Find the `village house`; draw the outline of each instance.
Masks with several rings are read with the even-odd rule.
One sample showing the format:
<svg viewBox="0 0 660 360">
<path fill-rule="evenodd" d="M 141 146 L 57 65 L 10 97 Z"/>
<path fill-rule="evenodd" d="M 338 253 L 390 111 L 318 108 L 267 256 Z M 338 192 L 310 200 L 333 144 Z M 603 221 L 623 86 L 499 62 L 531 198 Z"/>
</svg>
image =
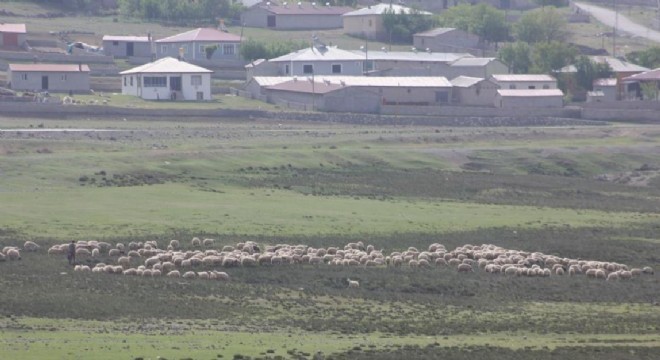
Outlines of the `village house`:
<svg viewBox="0 0 660 360">
<path fill-rule="evenodd" d="M 343 14 L 343 27 L 344 33 L 363 38 L 379 40 L 389 40 L 389 35 L 384 25 L 383 14 L 387 12 L 393 12 L 398 14 L 403 13 L 409 14 L 415 12 L 422 15 L 433 15 L 429 12 L 423 11 L 418 11 L 411 8 L 396 4 L 387 4 L 382 3 L 370 6 Z"/>
<path fill-rule="evenodd" d="M 643 86 L 646 86 L 651 89 L 656 91 L 650 91 L 655 93 L 656 99 L 649 99 L 654 100 L 660 99 L 660 68 L 656 69 L 647 71 L 626 77 L 623 78 L 622 81 L 626 87 L 626 93 L 628 94 L 628 98 L 633 99 L 643 99 L 649 95 L 649 94 L 644 95 Z"/>
<path fill-rule="evenodd" d="M 625 99 L 627 95 L 626 86 L 623 80 L 625 78 L 651 70 L 648 68 L 625 61 L 615 57 L 609 56 L 589 56 L 590 60 L 596 63 L 607 63 L 612 72 L 612 77 L 617 80 L 617 84 L 616 88 L 617 94 L 616 96 L 617 100 Z M 559 73 L 563 76 L 573 76 L 577 73 L 577 69 L 575 65 L 569 65 L 559 70 Z"/>
<path fill-rule="evenodd" d="M 271 69 L 271 75 L 287 76 L 338 75 L 363 75 L 363 57 L 347 50 L 343 50 L 333 46 L 315 45 L 267 61 L 267 63 L 275 65 Z M 264 63 L 262 67 L 268 66 Z"/>
<path fill-rule="evenodd" d="M 313 78 L 309 77 L 255 77 L 248 83 L 246 90 L 250 92 L 255 96 L 266 97 L 270 103 L 279 103 L 296 104 L 300 106 L 311 106 L 317 110 L 335 112 L 377 113 L 382 105 L 433 106 L 449 104 L 452 97 L 452 85 L 445 77 L 393 77 L 337 76 L 318 76 Z"/>
<path fill-rule="evenodd" d="M 9 82 L 9 86 L 12 90 L 42 92 L 40 91 L 61 92 L 86 93 L 90 91 L 90 70 L 88 65 L 82 64 L 9 64 L 7 76 Z"/>
<path fill-rule="evenodd" d="M 491 80 L 498 85 L 500 89 L 512 89 L 510 90 L 519 89 L 557 89 L 557 81 L 553 76 L 542 74 L 495 74 L 491 76 Z"/>
<path fill-rule="evenodd" d="M 436 28 L 431 30 L 413 35 L 413 43 L 414 47 L 422 51 L 443 52 L 458 52 L 469 53 L 476 56 L 484 56 L 486 52 L 492 53 L 494 49 L 482 42 L 478 36 L 456 28 Z"/>
<path fill-rule="evenodd" d="M 617 88 L 618 82 L 616 78 L 605 78 L 601 79 L 597 79 L 593 81 L 593 91 L 587 94 L 587 100 L 589 103 L 594 100 L 599 101 L 616 101 L 618 94 Z M 593 98 L 590 102 L 590 98 Z"/>
<path fill-rule="evenodd" d="M 214 28 L 199 28 L 161 39 L 155 41 L 156 45 L 156 53 L 158 58 L 169 57 L 181 57 L 187 61 L 208 60 L 218 63 L 235 63 L 240 62 L 240 47 L 241 37 L 237 35 L 218 30 Z"/>
<path fill-rule="evenodd" d="M 452 103 L 469 106 L 493 106 L 493 99 L 497 96 L 498 85 L 487 79 L 483 78 L 463 76 L 460 76 L 450 80 L 453 87 L 452 94 L 453 96 Z"/>
<path fill-rule="evenodd" d="M 447 77 L 448 69 L 451 63 L 464 57 L 472 57 L 472 55 L 465 53 L 442 53 L 415 51 L 391 51 L 362 49 L 351 52 L 362 57 L 365 64 L 365 71 L 374 76 L 443 76 Z"/>
<path fill-rule="evenodd" d="M 244 11 L 241 17 L 241 23 L 248 27 L 252 27 L 287 30 L 298 29 L 296 30 L 305 29 L 311 30 L 320 29 L 333 29 L 342 28 L 343 24 L 342 15 L 353 10 L 349 7 L 332 6 L 328 3 L 319 5 L 315 2 L 301 2 L 293 3 L 283 2 L 279 5 L 273 4 L 268 2 L 256 5 Z"/>
<path fill-rule="evenodd" d="M 494 106 L 501 108 L 513 109 L 520 108 L 559 108 L 563 107 L 563 93 L 560 89 L 554 88 L 550 88 L 546 89 L 498 89 L 494 101 Z"/>
<path fill-rule="evenodd" d="M 211 100 L 211 75 L 212 71 L 171 57 L 166 57 L 155 61 L 121 72 L 122 94 L 136 96 L 148 100 L 192 100 L 196 101 Z"/>
<path fill-rule="evenodd" d="M 8 24 L 4 23 L 0 25 L 0 48 L 6 50 L 17 50 L 22 48 L 25 46 L 27 31 L 26 24 Z"/>
<path fill-rule="evenodd" d="M 111 56 L 116 58 L 139 57 L 149 58 L 153 55 L 152 46 L 152 42 L 150 36 L 125 36 L 105 35 L 102 39 L 104 55 Z"/>
</svg>

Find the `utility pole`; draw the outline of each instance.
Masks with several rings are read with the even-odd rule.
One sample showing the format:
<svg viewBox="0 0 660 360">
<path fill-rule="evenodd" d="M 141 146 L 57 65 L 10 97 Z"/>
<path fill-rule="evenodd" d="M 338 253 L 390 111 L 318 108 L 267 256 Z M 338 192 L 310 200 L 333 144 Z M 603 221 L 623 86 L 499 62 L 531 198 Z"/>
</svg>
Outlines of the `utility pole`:
<svg viewBox="0 0 660 360">
<path fill-rule="evenodd" d="M 615 14 L 615 22 L 613 28 L 613 33 L 612 38 L 613 36 L 612 47 L 612 56 L 616 58 L 616 35 L 618 24 L 618 14 L 616 4 L 616 0 L 613 0 L 613 7 Z"/>
</svg>

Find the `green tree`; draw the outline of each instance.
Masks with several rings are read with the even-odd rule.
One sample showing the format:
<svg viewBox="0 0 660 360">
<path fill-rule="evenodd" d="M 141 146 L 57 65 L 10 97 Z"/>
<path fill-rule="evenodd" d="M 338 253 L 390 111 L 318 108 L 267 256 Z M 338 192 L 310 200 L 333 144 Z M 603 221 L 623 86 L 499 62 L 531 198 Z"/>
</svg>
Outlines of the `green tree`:
<svg viewBox="0 0 660 360">
<path fill-rule="evenodd" d="M 656 82 L 645 82 L 640 85 L 643 97 L 647 100 L 658 100 L 659 91 L 658 86 Z"/>
<path fill-rule="evenodd" d="M 457 28 L 469 32 L 478 36 L 483 41 L 494 43 L 502 42 L 507 40 L 509 36 L 509 26 L 506 20 L 505 13 L 487 4 L 481 3 L 477 5 L 461 4 L 444 11 L 441 17 L 441 24 L 444 26 Z"/>
<path fill-rule="evenodd" d="M 550 73 L 558 70 L 568 65 L 573 63 L 577 54 L 577 49 L 570 45 L 557 41 L 552 41 L 535 44 L 532 58 L 534 64 L 530 71 L 537 73 Z"/>
<path fill-rule="evenodd" d="M 576 77 L 577 85 L 581 88 L 588 91 L 593 90 L 593 81 L 600 78 L 609 78 L 612 74 L 612 70 L 607 62 L 597 63 L 592 61 L 586 56 L 580 56 L 576 62 Z"/>
<path fill-rule="evenodd" d="M 517 42 L 513 43 L 509 43 L 502 46 L 498 52 L 498 58 L 509 67 L 509 72 L 519 74 L 529 73 L 529 70 L 532 65 L 532 50 L 528 44 L 524 42 Z"/>
<path fill-rule="evenodd" d="M 397 13 L 393 10 L 387 9 L 383 15 L 383 25 L 385 29 L 390 36 L 392 42 L 401 43 L 412 43 L 413 34 L 425 31 L 430 29 L 437 25 L 437 20 L 434 16 L 425 15 L 414 9 L 408 13 L 404 12 Z"/>
<path fill-rule="evenodd" d="M 296 42 L 291 40 L 283 42 L 271 42 L 267 43 L 263 41 L 250 38 L 243 41 L 240 47 L 240 56 L 247 61 L 251 61 L 259 59 L 272 59 L 309 46 L 309 44 L 303 41 Z"/>
<path fill-rule="evenodd" d="M 655 69 L 660 67 L 660 46 L 653 46 L 644 50 L 631 52 L 626 56 L 627 60 L 631 62 L 648 68 Z"/>
<path fill-rule="evenodd" d="M 567 24 L 566 18 L 553 7 L 543 9 L 538 9 L 525 13 L 514 26 L 514 31 L 516 39 L 522 41 L 527 42 L 531 44 L 541 42 L 561 41 L 566 41 L 568 37 Z"/>
</svg>

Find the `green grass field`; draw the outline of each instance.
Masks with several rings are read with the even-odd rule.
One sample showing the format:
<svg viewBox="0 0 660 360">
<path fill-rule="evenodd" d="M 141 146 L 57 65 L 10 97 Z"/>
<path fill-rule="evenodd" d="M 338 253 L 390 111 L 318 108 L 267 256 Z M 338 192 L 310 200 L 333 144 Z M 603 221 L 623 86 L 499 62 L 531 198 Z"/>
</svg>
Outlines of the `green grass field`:
<svg viewBox="0 0 660 360">
<path fill-rule="evenodd" d="M 365 126 L 348 124 L 240 119 L 135 119 L 90 117 L 74 119 L 0 118 L 0 247 L 32 240 L 46 247 L 73 239 L 115 242 L 180 239 L 187 250 L 192 236 L 216 238 L 215 248 L 248 240 L 266 244 L 303 244 L 327 247 L 360 240 L 389 252 L 439 242 L 450 248 L 467 244 L 488 244 L 573 258 L 613 261 L 639 267 L 659 264 L 658 225 L 660 190 L 657 159 L 660 133 L 655 126 L 629 124 L 561 127 L 465 128 L 401 126 Z M 283 266 L 227 269 L 231 282 L 137 277 L 73 272 L 62 255 L 46 255 L 43 249 L 35 253 L 22 252 L 22 261 L 0 262 L 0 288 L 0 319 L 0 345 L 11 359 L 57 358 L 230 359 L 320 358 L 347 359 L 447 358 L 524 359 L 653 359 L 660 349 L 659 281 L 657 275 L 619 282 L 564 277 L 536 278 L 495 276 L 481 271 L 464 275 L 450 269 Z M 346 277 L 361 281 L 360 289 L 347 289 Z M 116 262 L 104 253 L 99 259 L 82 261 Z"/>
</svg>

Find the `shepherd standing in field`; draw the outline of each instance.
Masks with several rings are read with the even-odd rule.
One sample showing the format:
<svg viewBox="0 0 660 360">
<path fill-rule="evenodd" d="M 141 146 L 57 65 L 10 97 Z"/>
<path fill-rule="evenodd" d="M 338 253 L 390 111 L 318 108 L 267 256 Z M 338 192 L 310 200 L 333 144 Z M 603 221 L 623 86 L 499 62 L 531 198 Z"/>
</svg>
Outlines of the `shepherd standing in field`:
<svg viewBox="0 0 660 360">
<path fill-rule="evenodd" d="M 75 252 L 76 248 L 75 241 L 71 241 L 71 243 L 69 244 L 67 256 L 68 260 L 70 265 L 73 265 L 75 262 Z"/>
</svg>

